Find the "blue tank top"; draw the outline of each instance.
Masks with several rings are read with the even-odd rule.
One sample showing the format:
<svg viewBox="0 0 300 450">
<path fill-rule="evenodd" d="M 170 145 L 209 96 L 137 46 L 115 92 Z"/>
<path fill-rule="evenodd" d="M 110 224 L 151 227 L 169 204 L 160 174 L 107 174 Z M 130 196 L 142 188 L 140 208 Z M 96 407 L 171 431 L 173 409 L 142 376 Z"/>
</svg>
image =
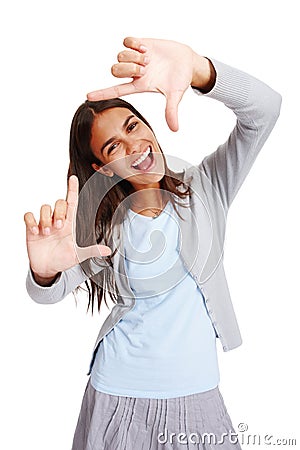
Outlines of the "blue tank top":
<svg viewBox="0 0 300 450">
<path fill-rule="evenodd" d="M 169 398 L 188 395 L 213 389 L 219 382 L 219 371 L 217 357 L 215 332 L 207 312 L 202 293 L 192 277 L 186 270 L 179 256 L 180 244 L 180 230 L 177 213 L 169 201 L 161 214 L 156 218 L 147 217 L 129 210 L 123 223 L 125 267 L 131 288 L 135 295 L 136 301 L 134 308 L 126 314 L 104 338 L 99 345 L 91 374 L 91 382 L 94 389 L 113 395 L 150 398 Z"/>
</svg>

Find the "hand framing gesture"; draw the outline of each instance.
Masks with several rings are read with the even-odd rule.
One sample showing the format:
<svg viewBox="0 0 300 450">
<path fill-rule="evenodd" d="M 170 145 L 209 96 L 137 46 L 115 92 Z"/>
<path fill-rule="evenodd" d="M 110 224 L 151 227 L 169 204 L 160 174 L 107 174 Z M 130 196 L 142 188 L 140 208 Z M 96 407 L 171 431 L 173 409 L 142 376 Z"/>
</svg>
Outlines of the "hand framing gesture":
<svg viewBox="0 0 300 450">
<path fill-rule="evenodd" d="M 42 284 L 46 284 L 55 278 L 57 274 L 79 263 L 78 256 L 80 256 L 80 261 L 93 257 L 110 255 L 111 251 L 108 246 L 96 245 L 84 248 L 77 246 L 74 237 L 74 225 L 76 218 L 76 211 L 78 200 L 78 178 L 74 175 L 69 178 L 68 185 L 67 199 L 56 201 L 54 212 L 52 213 L 50 205 L 42 205 L 40 213 L 40 220 L 38 225 L 32 212 L 27 212 L 24 216 L 26 227 L 26 235 L 27 249 L 31 268 L 35 276 L 36 280 Z"/>
<path fill-rule="evenodd" d="M 178 105 L 182 98 L 184 93 L 197 77 L 197 82 L 205 84 L 211 75 L 209 64 L 207 59 L 196 54 L 189 46 L 172 41 L 155 39 L 141 39 L 130 37 L 124 39 L 124 46 L 130 49 L 121 51 L 118 55 L 118 63 L 112 66 L 112 74 L 118 78 L 132 78 L 131 82 L 117 85 L 112 87 L 92 92 L 88 94 L 88 99 L 92 101 L 101 100 L 128 95 L 129 94 L 147 92 L 161 92 L 166 98 L 166 111 L 165 109 L 166 120 L 171 131 L 178 131 Z"/>
</svg>

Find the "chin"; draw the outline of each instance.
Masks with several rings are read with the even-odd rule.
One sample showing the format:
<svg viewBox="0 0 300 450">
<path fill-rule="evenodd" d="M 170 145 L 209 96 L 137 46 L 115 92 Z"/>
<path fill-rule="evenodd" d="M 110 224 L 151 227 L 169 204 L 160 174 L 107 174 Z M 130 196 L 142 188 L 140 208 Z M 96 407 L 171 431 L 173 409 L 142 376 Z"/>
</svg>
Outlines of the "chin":
<svg viewBox="0 0 300 450">
<path fill-rule="evenodd" d="M 150 186 L 159 183 L 163 178 L 165 176 L 165 172 L 161 173 L 150 173 L 152 172 L 144 174 L 134 175 L 127 177 L 127 179 L 133 186 L 138 185 L 142 185 L 146 187 L 148 185 Z"/>
</svg>

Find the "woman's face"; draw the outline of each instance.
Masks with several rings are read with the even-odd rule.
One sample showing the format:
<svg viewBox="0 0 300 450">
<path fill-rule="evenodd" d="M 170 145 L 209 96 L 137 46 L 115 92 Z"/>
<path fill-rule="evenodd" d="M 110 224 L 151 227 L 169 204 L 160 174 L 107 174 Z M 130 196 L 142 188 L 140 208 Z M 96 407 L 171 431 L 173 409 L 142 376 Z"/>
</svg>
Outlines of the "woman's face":
<svg viewBox="0 0 300 450">
<path fill-rule="evenodd" d="M 116 107 L 104 111 L 96 115 L 92 127 L 91 148 L 94 155 L 103 163 L 103 167 L 93 163 L 93 168 L 108 176 L 112 176 L 116 174 L 122 178 L 127 180 L 137 189 L 156 186 L 163 177 L 165 172 L 163 158 L 157 141 L 153 133 L 147 125 L 136 116 L 128 109 L 120 107 Z"/>
</svg>

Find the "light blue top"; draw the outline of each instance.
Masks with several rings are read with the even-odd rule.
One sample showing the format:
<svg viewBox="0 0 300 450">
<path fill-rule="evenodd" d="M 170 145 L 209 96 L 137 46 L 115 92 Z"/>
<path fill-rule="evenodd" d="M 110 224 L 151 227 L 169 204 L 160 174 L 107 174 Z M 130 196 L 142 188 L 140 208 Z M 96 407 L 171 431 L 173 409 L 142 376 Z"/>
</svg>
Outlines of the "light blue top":
<svg viewBox="0 0 300 450">
<path fill-rule="evenodd" d="M 127 313 L 101 341 L 97 352 L 91 375 L 92 386 L 97 390 L 114 395 L 151 398 L 171 398 L 205 391 L 216 387 L 219 382 L 219 373 L 216 348 L 216 336 L 200 290 L 193 279 L 185 269 L 179 256 L 178 250 L 181 242 L 176 212 L 170 201 L 156 219 L 138 214 L 129 209 L 123 225 L 124 229 L 126 269 L 130 284 L 137 300 L 133 309 Z"/>
</svg>

